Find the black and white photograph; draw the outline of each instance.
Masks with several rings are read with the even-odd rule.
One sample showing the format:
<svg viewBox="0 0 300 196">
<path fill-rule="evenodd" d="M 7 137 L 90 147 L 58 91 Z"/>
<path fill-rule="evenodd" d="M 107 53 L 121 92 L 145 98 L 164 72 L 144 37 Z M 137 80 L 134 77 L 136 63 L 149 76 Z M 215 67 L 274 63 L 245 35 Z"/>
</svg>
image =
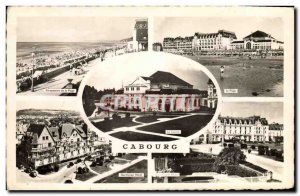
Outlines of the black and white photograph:
<svg viewBox="0 0 300 196">
<path fill-rule="evenodd" d="M 210 122 L 216 112 L 218 100 L 217 88 L 212 79 L 201 70 L 201 66 L 187 59 L 170 54 L 158 54 L 153 52 L 138 55 L 124 56 L 118 59 L 118 65 L 115 61 L 93 70 L 87 79 L 82 94 L 82 101 L 84 112 L 92 124 L 101 131 L 106 133 L 114 137 L 128 141 L 169 141 L 176 140 L 190 136 L 198 132 Z M 126 65 L 127 72 L 113 72 Z M 143 69 L 138 69 L 142 63 L 144 65 Z M 154 62 L 146 59 L 156 59 Z M 111 77 L 105 77 L 107 75 L 111 75 Z"/>
<path fill-rule="evenodd" d="M 158 17 L 154 19 L 154 39 L 153 50 L 181 55 L 194 60 L 207 67 L 212 73 L 219 83 L 223 96 L 234 97 L 282 97 L 284 92 L 283 89 L 284 39 L 284 31 L 282 19 L 277 17 L 272 18 L 252 17 L 237 18 L 233 17 L 215 17 L 211 18 L 203 17 L 199 18 L 173 17 Z"/>
<path fill-rule="evenodd" d="M 100 66 L 101 62 L 115 56 L 136 52 L 148 50 L 148 22 L 147 18 L 118 17 L 50 17 L 37 16 L 39 17 L 21 17 L 17 19 L 16 70 L 17 94 L 24 95 L 45 95 L 68 96 L 76 96 L 81 80 L 90 69 L 95 66 Z"/>
<path fill-rule="evenodd" d="M 296 155 L 295 150 L 295 104 L 295 11 L 295 7 L 275 6 L 190 6 L 186 5 L 174 6 L 109 5 L 103 6 L 81 5 L 63 6 L 64 2 L 59 5 L 47 6 L 35 5 L 7 6 L 5 35 L 6 91 L 6 132 L 5 183 L 7 191 L 119 191 L 220 191 L 289 190 L 295 188 Z"/>
<path fill-rule="evenodd" d="M 73 104 L 62 101 L 52 101 L 45 105 L 43 101 L 37 101 L 33 104 L 29 101 L 19 101 L 16 117 L 16 168 L 16 179 L 21 183 L 27 183 L 31 182 L 36 183 L 64 183 L 68 184 L 95 183 L 147 183 L 147 162 L 145 154 L 136 154 L 112 153 L 111 146 L 111 142 L 102 134 L 92 131 L 84 122 L 80 116 L 79 112 L 75 110 Z"/>
<path fill-rule="evenodd" d="M 222 108 L 220 115 L 211 128 L 204 132 L 197 138 L 191 140 L 190 153 L 184 154 L 177 153 L 163 154 L 152 154 L 152 164 L 156 173 L 152 178 L 154 183 L 204 183 L 229 182 L 236 183 L 251 182 L 249 183 L 272 182 L 277 183 L 281 182 L 284 176 L 284 152 L 283 148 L 284 140 L 284 132 L 293 130 L 285 130 L 283 122 L 283 104 L 280 102 L 261 102 L 257 103 L 249 102 L 241 102 L 237 103 L 226 103 Z"/>
</svg>

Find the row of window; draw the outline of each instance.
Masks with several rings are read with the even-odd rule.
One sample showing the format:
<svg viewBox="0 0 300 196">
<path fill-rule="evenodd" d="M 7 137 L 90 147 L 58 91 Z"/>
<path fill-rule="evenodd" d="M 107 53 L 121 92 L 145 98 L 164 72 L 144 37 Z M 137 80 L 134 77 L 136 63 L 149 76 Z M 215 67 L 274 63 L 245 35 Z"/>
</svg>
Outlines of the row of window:
<svg viewBox="0 0 300 196">
<path fill-rule="evenodd" d="M 128 91 L 130 90 L 133 91 L 136 89 L 138 92 L 140 89 L 140 87 L 135 87 L 137 88 L 133 87 L 128 88 L 130 87 L 126 87 L 125 90 Z"/>
</svg>

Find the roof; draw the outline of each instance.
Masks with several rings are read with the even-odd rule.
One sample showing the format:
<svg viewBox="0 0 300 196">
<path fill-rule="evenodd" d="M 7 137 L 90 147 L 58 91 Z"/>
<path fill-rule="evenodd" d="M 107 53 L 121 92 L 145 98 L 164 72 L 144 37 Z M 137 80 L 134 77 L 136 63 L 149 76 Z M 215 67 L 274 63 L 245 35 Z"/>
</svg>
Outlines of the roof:
<svg viewBox="0 0 300 196">
<path fill-rule="evenodd" d="M 232 41 L 234 42 L 230 42 L 233 43 L 244 43 L 244 41 Z"/>
<path fill-rule="evenodd" d="M 147 80 L 151 80 L 152 78 L 151 77 L 147 77 L 141 76 L 141 78 L 142 78 L 147 81 Z"/>
<path fill-rule="evenodd" d="M 192 87 L 194 85 L 192 85 L 176 76 L 170 72 L 158 71 L 156 72 L 150 76 L 151 78 L 151 83 L 168 83 L 177 85 L 186 86 Z"/>
<path fill-rule="evenodd" d="M 76 127 L 77 131 L 82 138 L 86 138 L 87 136 L 87 135 L 86 131 L 84 131 L 81 125 L 76 125 Z"/>
<path fill-rule="evenodd" d="M 261 122 L 262 125 L 268 125 L 268 121 L 264 118 L 262 118 L 259 116 L 253 116 L 244 118 L 236 117 L 221 117 L 220 115 L 219 120 L 223 123 L 226 119 L 226 123 L 227 122 L 231 121 L 231 123 L 237 122 L 238 125 L 240 122 L 240 120 L 242 124 L 249 124 L 249 123 L 253 124 L 257 121 Z"/>
<path fill-rule="evenodd" d="M 258 31 L 256 31 L 253 33 L 252 33 L 249 35 L 245 37 L 244 36 L 244 40 L 246 38 L 248 38 L 252 37 L 257 38 L 267 37 L 274 38 L 270 36 L 272 35 L 266 33 L 262 31 L 256 30 Z"/>
<path fill-rule="evenodd" d="M 220 30 L 216 33 L 201 33 L 197 32 L 196 31 L 195 36 L 197 36 L 197 38 L 214 38 L 218 36 L 220 34 L 223 36 L 221 37 L 234 38 L 232 39 L 237 39 L 236 34 L 233 32 L 225 30 Z"/>
<path fill-rule="evenodd" d="M 180 89 L 176 90 L 170 89 L 163 89 L 157 90 L 151 89 L 153 90 L 147 90 L 146 89 L 145 94 L 197 94 L 201 96 L 202 97 L 206 97 L 208 96 L 208 92 L 204 90 L 205 91 L 201 91 L 197 89 Z"/>
<path fill-rule="evenodd" d="M 50 127 L 48 128 L 52 136 L 55 141 L 59 141 L 60 140 L 60 136 L 61 136 L 59 132 L 59 127 Z"/>
<path fill-rule="evenodd" d="M 67 124 L 62 124 L 60 131 L 61 132 L 61 136 L 65 135 L 66 137 L 70 137 L 72 133 L 75 128 L 75 125 L 74 124 L 66 123 Z"/>
<path fill-rule="evenodd" d="M 269 125 L 269 130 L 279 130 L 277 131 L 283 130 L 283 124 L 273 123 Z"/>
<path fill-rule="evenodd" d="M 27 130 L 27 132 L 33 135 L 33 134 L 37 134 L 38 138 L 40 136 L 45 127 L 45 125 L 41 124 L 30 124 Z"/>
</svg>

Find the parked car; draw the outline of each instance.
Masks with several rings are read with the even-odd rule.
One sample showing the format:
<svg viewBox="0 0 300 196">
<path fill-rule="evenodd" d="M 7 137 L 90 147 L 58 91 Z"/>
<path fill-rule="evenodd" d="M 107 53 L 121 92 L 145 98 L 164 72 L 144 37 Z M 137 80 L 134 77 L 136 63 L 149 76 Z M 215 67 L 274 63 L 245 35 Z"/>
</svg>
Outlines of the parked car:
<svg viewBox="0 0 300 196">
<path fill-rule="evenodd" d="M 33 178 L 37 176 L 37 171 L 33 170 L 35 171 L 30 172 L 29 176 L 30 174 L 30 177 L 34 177 Z"/>
</svg>

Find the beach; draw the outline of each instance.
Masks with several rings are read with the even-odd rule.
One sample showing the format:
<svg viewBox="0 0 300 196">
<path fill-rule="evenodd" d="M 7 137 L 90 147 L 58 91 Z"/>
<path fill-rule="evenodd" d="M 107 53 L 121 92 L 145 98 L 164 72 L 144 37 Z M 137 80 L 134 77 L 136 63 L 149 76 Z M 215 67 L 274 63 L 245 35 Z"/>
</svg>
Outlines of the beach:
<svg viewBox="0 0 300 196">
<path fill-rule="evenodd" d="M 214 76 L 217 80 L 219 84 L 222 91 L 223 96 L 237 97 L 241 96 L 250 97 L 255 96 L 259 96 L 278 97 L 283 96 L 283 58 L 265 59 L 244 59 L 236 57 L 228 57 L 186 56 L 198 62 L 206 67 Z M 224 93 L 224 89 L 238 89 L 238 93 Z M 223 64 L 225 70 L 221 78 L 220 73 L 220 68 Z"/>
</svg>

